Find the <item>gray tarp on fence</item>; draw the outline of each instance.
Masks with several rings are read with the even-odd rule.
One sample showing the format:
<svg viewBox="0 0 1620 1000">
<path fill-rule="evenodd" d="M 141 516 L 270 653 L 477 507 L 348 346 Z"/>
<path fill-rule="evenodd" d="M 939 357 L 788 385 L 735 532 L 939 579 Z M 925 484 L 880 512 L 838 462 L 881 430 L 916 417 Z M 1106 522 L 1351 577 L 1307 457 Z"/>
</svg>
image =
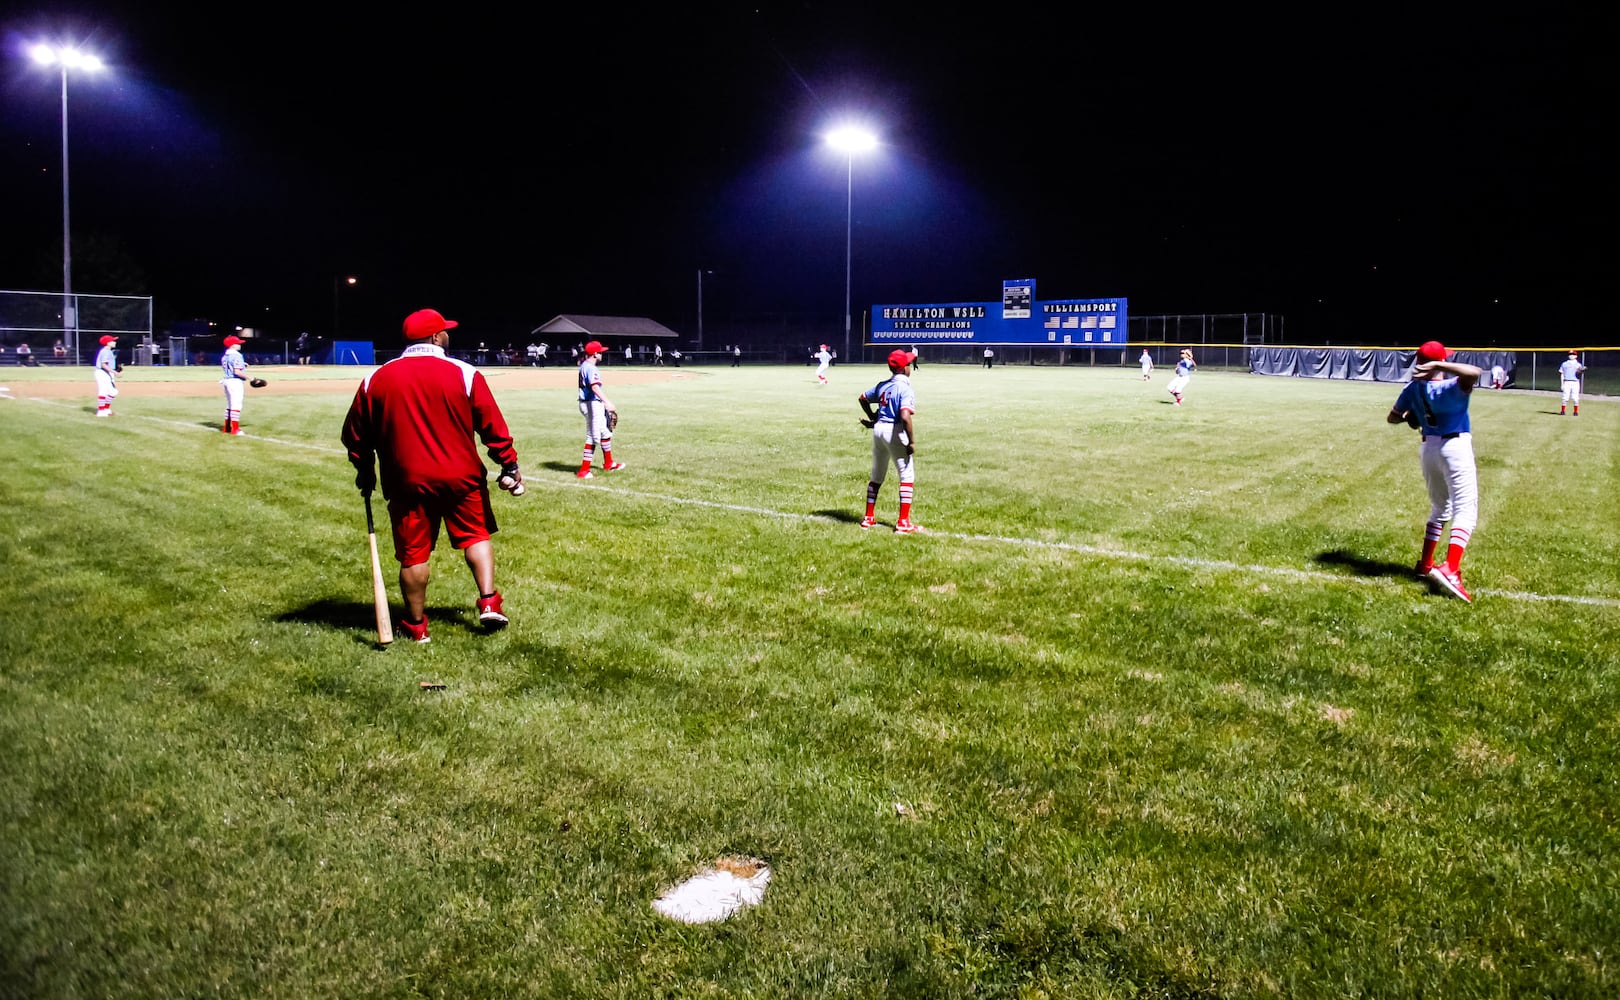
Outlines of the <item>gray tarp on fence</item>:
<svg viewBox="0 0 1620 1000">
<path fill-rule="evenodd" d="M 1388 382 L 1406 382 L 1409 378 L 1416 351 L 1367 348 L 1250 347 L 1250 373 L 1263 375 L 1360 380 Z M 1515 365 L 1515 352 L 1457 351 L 1450 359 L 1478 366 L 1488 374 L 1493 365 L 1502 365 L 1511 380 Z"/>
</svg>

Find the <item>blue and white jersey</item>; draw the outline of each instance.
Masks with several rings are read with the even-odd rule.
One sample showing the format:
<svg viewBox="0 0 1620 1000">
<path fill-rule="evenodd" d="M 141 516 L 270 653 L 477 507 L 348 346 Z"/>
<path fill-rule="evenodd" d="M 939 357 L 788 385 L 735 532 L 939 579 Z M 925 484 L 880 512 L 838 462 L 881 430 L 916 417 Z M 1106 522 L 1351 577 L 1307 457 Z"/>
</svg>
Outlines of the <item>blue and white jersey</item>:
<svg viewBox="0 0 1620 1000">
<path fill-rule="evenodd" d="M 96 356 L 95 367 L 99 370 L 104 371 L 110 375 L 115 373 L 117 364 L 115 347 L 111 345 L 103 345 Z"/>
<path fill-rule="evenodd" d="M 596 401 L 602 398 L 595 388 L 601 383 L 598 365 L 588 359 L 579 365 L 578 380 L 579 387 L 578 401 L 582 403 Z"/>
<path fill-rule="evenodd" d="M 1178 361 L 1175 369 L 1175 373 L 1177 377 L 1189 378 L 1197 366 L 1192 360 L 1183 358 Z"/>
<path fill-rule="evenodd" d="M 1585 366 L 1574 358 L 1569 358 L 1560 365 L 1559 369 L 1562 381 L 1578 381 L 1581 372 L 1585 371 Z"/>
<path fill-rule="evenodd" d="M 241 355 L 239 347 L 233 346 L 225 351 L 221 358 L 222 378 L 229 378 L 246 379 L 247 366 Z"/>
<path fill-rule="evenodd" d="M 1471 432 L 1468 410 L 1471 393 L 1463 388 L 1458 377 L 1453 376 L 1437 380 L 1421 380 L 1408 383 L 1397 399 L 1394 409 L 1398 412 L 1415 412 L 1422 420 L 1422 433 L 1426 436 L 1443 435 Z"/>
<path fill-rule="evenodd" d="M 896 374 L 889 379 L 876 385 L 862 395 L 862 399 L 879 404 L 875 422 L 899 422 L 902 410 L 915 411 L 915 396 L 908 375 Z"/>
</svg>

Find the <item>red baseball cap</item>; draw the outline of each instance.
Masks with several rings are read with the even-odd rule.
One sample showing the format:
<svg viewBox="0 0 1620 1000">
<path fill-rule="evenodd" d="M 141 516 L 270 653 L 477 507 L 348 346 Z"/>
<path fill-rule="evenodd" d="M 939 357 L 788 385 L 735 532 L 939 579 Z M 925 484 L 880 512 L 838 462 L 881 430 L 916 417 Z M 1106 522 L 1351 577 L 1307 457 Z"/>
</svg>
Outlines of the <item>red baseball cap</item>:
<svg viewBox="0 0 1620 1000">
<path fill-rule="evenodd" d="M 603 354 L 607 352 L 605 346 L 598 341 L 592 340 L 585 345 L 584 352 L 587 354 Z"/>
<path fill-rule="evenodd" d="M 897 349 L 889 354 L 887 361 L 890 368 L 897 370 L 906 366 L 912 363 L 916 356 L 916 352 Z"/>
<path fill-rule="evenodd" d="M 117 337 L 112 335 L 104 335 L 99 340 L 100 345 L 104 346 L 116 342 Z"/>
<path fill-rule="evenodd" d="M 225 337 L 223 343 L 226 348 L 240 345 L 246 342 L 241 338 L 233 335 Z"/>
<path fill-rule="evenodd" d="M 1418 356 L 1425 361 L 1442 361 L 1449 357 L 1451 353 L 1441 342 L 1431 340 L 1423 343 L 1418 349 Z"/>
<path fill-rule="evenodd" d="M 406 317 L 403 326 L 404 337 L 408 340 L 426 339 L 438 333 L 458 326 L 458 321 L 446 320 L 436 309 L 421 309 Z"/>
<path fill-rule="evenodd" d="M 828 345 L 826 344 L 819 345 L 819 349 L 824 351 L 828 349 Z"/>
</svg>

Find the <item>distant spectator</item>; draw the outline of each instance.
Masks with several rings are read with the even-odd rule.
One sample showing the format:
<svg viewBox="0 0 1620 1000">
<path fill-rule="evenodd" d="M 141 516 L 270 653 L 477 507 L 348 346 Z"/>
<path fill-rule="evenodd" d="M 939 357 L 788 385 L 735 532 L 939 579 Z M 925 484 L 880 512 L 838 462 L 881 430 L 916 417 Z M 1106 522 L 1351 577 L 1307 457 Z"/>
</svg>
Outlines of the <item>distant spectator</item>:
<svg viewBox="0 0 1620 1000">
<path fill-rule="evenodd" d="M 53 345 L 53 354 L 58 359 L 65 359 L 68 353 L 66 347 L 59 338 Z"/>
<path fill-rule="evenodd" d="M 488 356 L 488 349 L 486 344 L 482 341 L 478 344 L 476 356 L 476 361 L 479 366 L 483 366 L 487 364 Z"/>
<path fill-rule="evenodd" d="M 296 339 L 295 344 L 295 349 L 299 365 L 306 365 L 310 364 L 310 338 L 307 332 L 301 332 Z"/>
<path fill-rule="evenodd" d="M 741 352 L 740 345 L 732 347 L 733 357 L 732 367 L 736 367 L 740 366 Z"/>
<path fill-rule="evenodd" d="M 19 365 L 32 366 L 37 366 L 37 362 L 33 359 L 31 348 L 26 342 L 18 344 L 16 351 Z"/>
<path fill-rule="evenodd" d="M 1507 374 L 1505 368 L 1500 364 L 1494 364 L 1491 369 L 1491 384 L 1493 389 L 1499 390 L 1504 389 L 1507 381 Z"/>
<path fill-rule="evenodd" d="M 540 367 L 539 354 L 539 345 L 531 341 L 526 348 L 526 354 L 530 366 L 536 367 Z"/>
<path fill-rule="evenodd" d="M 682 354 L 677 348 L 671 351 L 671 358 L 674 367 L 680 367 L 680 363 L 682 358 Z"/>
<path fill-rule="evenodd" d="M 988 369 L 993 367 L 994 352 L 991 347 L 986 346 L 983 352 L 983 360 L 984 366 Z"/>
<path fill-rule="evenodd" d="M 661 345 L 654 345 L 654 364 L 661 367 L 664 363 L 664 357 Z"/>
<path fill-rule="evenodd" d="M 624 348 L 624 357 L 627 364 L 633 363 L 633 346 L 627 343 Z"/>
</svg>

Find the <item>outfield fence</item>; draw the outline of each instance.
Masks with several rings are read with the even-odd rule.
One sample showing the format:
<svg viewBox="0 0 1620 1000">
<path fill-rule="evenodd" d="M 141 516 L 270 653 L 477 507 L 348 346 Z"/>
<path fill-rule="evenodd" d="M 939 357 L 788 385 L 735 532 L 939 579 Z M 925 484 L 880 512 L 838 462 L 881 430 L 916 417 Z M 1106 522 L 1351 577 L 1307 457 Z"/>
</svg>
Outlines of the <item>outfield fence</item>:
<svg viewBox="0 0 1620 1000">
<path fill-rule="evenodd" d="M 89 295 L 28 291 L 0 290 L 0 360 L 8 364 L 84 364 L 93 362 L 102 336 L 112 335 L 145 345 L 152 344 L 152 300 L 151 296 Z M 25 345 L 29 348 L 19 363 L 18 348 Z"/>
</svg>

